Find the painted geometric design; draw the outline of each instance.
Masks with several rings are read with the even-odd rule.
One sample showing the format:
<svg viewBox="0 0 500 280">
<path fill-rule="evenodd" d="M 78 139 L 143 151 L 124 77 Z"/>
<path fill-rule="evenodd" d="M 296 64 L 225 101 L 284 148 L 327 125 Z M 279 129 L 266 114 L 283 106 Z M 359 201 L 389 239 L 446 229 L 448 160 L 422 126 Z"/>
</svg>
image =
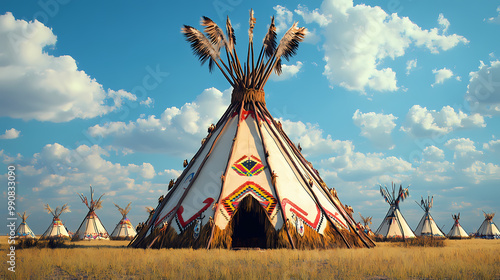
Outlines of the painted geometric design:
<svg viewBox="0 0 500 280">
<path fill-rule="evenodd" d="M 264 170 L 264 166 L 262 163 L 257 157 L 253 156 L 243 156 L 232 165 L 232 169 L 236 172 L 241 176 L 253 176 L 257 175 L 263 171 Z"/>
<path fill-rule="evenodd" d="M 232 216 L 238 207 L 241 200 L 247 195 L 251 195 L 258 200 L 261 205 L 266 211 L 270 216 L 274 210 L 276 206 L 277 200 L 268 192 L 256 183 L 248 181 L 239 187 L 232 193 L 222 200 L 223 206 L 230 216 Z"/>
</svg>

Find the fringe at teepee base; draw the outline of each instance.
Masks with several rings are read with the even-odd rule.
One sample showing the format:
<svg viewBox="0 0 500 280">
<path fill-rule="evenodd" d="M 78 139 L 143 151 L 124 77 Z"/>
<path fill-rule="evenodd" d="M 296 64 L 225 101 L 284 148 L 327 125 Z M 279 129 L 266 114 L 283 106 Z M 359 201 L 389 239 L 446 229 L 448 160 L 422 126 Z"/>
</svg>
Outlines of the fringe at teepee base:
<svg viewBox="0 0 500 280">
<path fill-rule="evenodd" d="M 171 226 L 165 231 L 157 228 L 149 237 L 144 239 L 141 247 L 146 247 L 153 241 L 153 237 L 158 237 L 150 248 L 207 248 L 211 233 L 213 227 L 212 240 L 209 248 L 231 249 L 233 246 L 233 238 L 234 230 L 238 225 L 239 222 L 244 223 L 242 219 L 243 212 L 250 213 L 258 216 L 259 222 L 264 228 L 265 236 L 265 246 L 259 246 L 265 248 L 292 248 L 286 230 L 288 226 L 291 237 L 297 249 L 318 249 L 347 248 L 344 238 L 353 247 L 366 247 L 356 233 L 343 229 L 336 230 L 329 222 L 322 235 L 305 225 L 303 237 L 299 235 L 293 223 L 287 220 L 287 225 L 278 230 L 271 223 L 265 211 L 257 200 L 250 196 L 243 199 L 228 225 L 223 230 L 218 227 L 213 225 L 212 220 L 204 225 L 202 227 L 198 238 L 194 239 L 194 223 L 188 227 L 185 231 L 178 235 Z M 344 236 L 343 239 L 340 233 Z"/>
</svg>

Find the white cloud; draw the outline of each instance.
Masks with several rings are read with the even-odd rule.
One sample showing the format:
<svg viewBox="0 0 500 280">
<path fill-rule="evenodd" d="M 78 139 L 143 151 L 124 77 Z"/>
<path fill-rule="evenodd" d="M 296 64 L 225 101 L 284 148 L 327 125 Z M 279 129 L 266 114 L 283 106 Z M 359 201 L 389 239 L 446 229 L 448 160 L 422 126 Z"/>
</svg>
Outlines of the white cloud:
<svg viewBox="0 0 500 280">
<path fill-rule="evenodd" d="M 500 60 L 490 62 L 490 66 L 489 66 L 480 61 L 479 71 L 469 73 L 470 78 L 467 92 L 465 98 L 469 105 L 472 112 L 476 112 L 485 115 L 500 115 Z"/>
<path fill-rule="evenodd" d="M 425 107 L 421 107 L 420 105 L 413 105 L 406 116 L 405 125 L 400 129 L 415 137 L 435 137 L 447 134 L 457 129 L 466 128 L 485 127 L 486 125 L 482 116 L 478 114 L 468 115 L 460 111 L 456 112 L 451 106 L 445 106 L 439 111 L 433 110 L 429 110 Z"/>
<path fill-rule="evenodd" d="M 279 76 L 274 72 L 271 74 L 270 79 L 274 81 L 282 81 L 295 77 L 300 70 L 303 64 L 303 63 L 299 61 L 294 65 L 290 65 L 282 64 L 282 72 Z"/>
<path fill-rule="evenodd" d="M 438 23 L 442 28 L 442 33 L 445 34 L 450 25 L 450 22 L 446 19 L 442 13 L 440 13 L 438 19 Z"/>
<path fill-rule="evenodd" d="M 488 143 L 484 143 L 483 145 L 483 149 L 492 152 L 496 153 L 500 153 L 500 139 L 496 139 L 498 140 L 490 140 Z"/>
<path fill-rule="evenodd" d="M 297 9 L 294 10 L 297 14 L 301 16 L 307 24 L 314 22 L 318 24 L 319 26 L 323 27 L 327 25 L 331 22 L 331 15 L 327 15 L 321 14 L 321 13 L 319 9 L 312 10 L 314 11 L 309 12 L 308 8 L 299 4 L 297 8 Z"/>
<path fill-rule="evenodd" d="M 373 7 L 362 4 L 354 6 L 352 1 L 345 0 L 341 1 L 325 0 L 322 5 L 319 13 L 327 17 L 331 17 L 332 21 L 324 29 L 326 40 L 323 46 L 325 51 L 324 59 L 326 63 L 324 73 L 332 85 L 339 85 L 349 90 L 365 93 L 366 90 L 385 91 L 394 91 L 398 89 L 395 71 L 389 67 L 381 68 L 385 60 L 403 56 L 406 50 L 412 45 L 425 48 L 434 53 L 451 49 L 461 43 L 465 44 L 469 41 L 462 36 L 454 35 L 441 35 L 437 27 L 426 31 L 406 17 L 400 17 L 395 14 L 388 14 L 378 6 Z"/>
<path fill-rule="evenodd" d="M 434 161 L 432 162 L 440 161 L 444 159 L 444 151 L 440 149 L 435 146 L 431 145 L 432 146 L 427 146 L 423 151 L 423 159 L 427 161 Z"/>
<path fill-rule="evenodd" d="M 473 179 L 476 184 L 478 184 L 484 181 L 499 180 L 500 178 L 500 166 L 490 163 L 486 163 L 479 161 L 475 161 L 471 166 L 463 170 L 466 175 Z"/>
<path fill-rule="evenodd" d="M 5 130 L 5 133 L 1 135 L 0 134 L 0 139 L 15 139 L 19 137 L 21 131 L 16 130 L 15 128 L 10 128 L 12 129 Z"/>
<path fill-rule="evenodd" d="M 1 150 L 0 151 L 0 157 L 2 158 L 2 162 L 5 164 L 10 164 L 14 163 L 14 162 L 22 159 L 22 155 L 19 153 L 15 156 L 17 157 L 13 157 L 5 153 L 3 149 Z"/>
<path fill-rule="evenodd" d="M 403 159 L 392 156 L 386 157 L 381 153 L 369 153 L 365 154 L 358 152 L 348 152 L 330 158 L 321 162 L 323 167 L 327 169 L 333 169 L 339 178 L 345 181 L 363 181 L 380 176 L 388 174 L 401 174 L 409 172 L 413 170 L 412 164 Z"/>
<path fill-rule="evenodd" d="M 94 137 L 112 137 L 113 145 L 128 149 L 133 151 L 150 152 L 158 153 L 163 152 L 178 156 L 184 157 L 191 153 L 195 152 L 200 146 L 201 140 L 207 135 L 207 129 L 212 123 L 216 123 L 226 109 L 230 99 L 231 89 L 226 90 L 222 92 L 214 88 L 210 88 L 203 91 L 193 102 L 184 104 L 181 108 L 173 107 L 166 108 L 159 118 L 154 115 L 142 116 L 135 121 L 130 121 L 129 123 L 119 122 L 109 122 L 102 125 L 96 125 L 88 129 L 90 135 Z"/>
<path fill-rule="evenodd" d="M 458 169 L 462 169 L 469 166 L 474 162 L 480 159 L 483 154 L 483 152 L 476 149 L 474 141 L 473 141 L 468 138 L 460 138 L 456 139 L 451 139 L 446 142 L 444 146 L 449 149 L 454 151 L 454 159 Z"/>
<path fill-rule="evenodd" d="M 145 182 L 154 178 L 156 174 L 153 166 L 149 163 L 143 163 L 140 165 L 131 164 L 123 165 L 119 163 L 114 163 L 108 160 L 109 155 L 106 150 L 96 145 L 92 146 L 81 145 L 72 150 L 57 143 L 53 144 L 47 144 L 39 153 L 35 153 L 31 159 L 27 161 L 18 161 L 18 169 L 23 172 L 23 183 L 27 188 L 32 181 L 41 183 L 31 184 L 38 187 L 37 191 L 52 192 L 63 194 L 84 190 L 90 185 L 97 187 L 103 192 L 110 193 L 120 189 L 120 192 L 127 192 L 138 191 L 138 194 L 147 190 L 142 189 Z"/>
<path fill-rule="evenodd" d="M 417 67 L 417 59 L 412 59 L 414 60 L 408 60 L 406 64 L 407 65 L 406 70 L 407 70 L 406 74 L 409 75 L 411 70 L 416 67 Z"/>
<path fill-rule="evenodd" d="M 358 110 L 357 109 L 352 118 L 355 125 L 361 129 L 361 133 L 360 135 L 367 138 L 374 143 L 374 145 L 380 148 L 386 149 L 390 149 L 394 147 L 392 143 L 391 134 L 392 130 L 397 126 L 394 121 L 398 118 L 390 114 L 386 115 L 384 114 L 372 112 L 367 113 L 363 113 Z"/>
<path fill-rule="evenodd" d="M 149 107 L 154 103 L 154 100 L 149 97 L 146 100 L 140 101 L 140 104 Z"/>
<path fill-rule="evenodd" d="M 278 34 L 287 31 L 291 26 L 292 21 L 293 17 L 293 13 L 287 9 L 287 8 L 280 5 L 276 6 L 272 8 L 276 11 L 275 23 L 276 27 L 276 31 Z"/>
<path fill-rule="evenodd" d="M 491 17 L 486 20 L 485 18 L 485 20 L 490 23 L 493 23 L 500 24 L 500 6 L 498 6 L 496 10 L 498 13 L 499 14 L 495 17 Z"/>
<path fill-rule="evenodd" d="M 435 82 L 430 86 L 434 87 L 437 84 L 443 84 L 444 81 L 454 76 L 453 72 L 445 67 L 444 68 L 437 70 L 438 69 L 433 69 L 432 73 L 435 74 Z"/>
<path fill-rule="evenodd" d="M 5 116 L 27 120 L 33 119 L 42 121 L 65 122 L 77 118 L 85 119 L 103 115 L 122 107 L 123 99 L 136 100 L 136 96 L 123 90 L 104 90 L 102 85 L 83 71 L 78 69 L 76 61 L 69 55 L 53 56 L 46 52 L 47 48 L 55 46 L 57 38 L 48 27 L 37 21 L 29 22 L 17 19 L 9 12 L 4 15 L 0 15 L 0 95 L 2 99 L 0 106 L 0 116 Z"/>
</svg>

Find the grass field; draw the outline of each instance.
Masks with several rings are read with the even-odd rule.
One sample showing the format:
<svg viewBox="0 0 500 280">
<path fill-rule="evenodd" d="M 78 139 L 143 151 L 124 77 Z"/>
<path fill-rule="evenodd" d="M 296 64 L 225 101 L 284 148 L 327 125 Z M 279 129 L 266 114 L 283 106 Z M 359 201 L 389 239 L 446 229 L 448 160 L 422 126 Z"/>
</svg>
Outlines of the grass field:
<svg viewBox="0 0 500 280">
<path fill-rule="evenodd" d="M 250 250 L 246 251 L 173 249 L 151 250 L 125 248 L 129 241 L 66 242 L 70 248 L 44 249 L 35 248 L 16 250 L 16 273 L 7 270 L 7 237 L 0 237 L 2 267 L 0 269 L 0 279 L 260 279 L 414 279 L 500 279 L 500 240 L 445 240 L 445 247 L 403 247 L 396 243 L 377 243 L 377 247 L 370 249 L 350 249 L 297 251 L 291 250 Z"/>
</svg>

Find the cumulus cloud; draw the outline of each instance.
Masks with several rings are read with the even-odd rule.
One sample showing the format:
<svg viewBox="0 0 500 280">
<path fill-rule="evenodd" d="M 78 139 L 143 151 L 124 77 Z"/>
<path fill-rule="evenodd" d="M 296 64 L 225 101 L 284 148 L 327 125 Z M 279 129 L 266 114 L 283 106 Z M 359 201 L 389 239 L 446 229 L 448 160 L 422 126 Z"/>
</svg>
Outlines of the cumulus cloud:
<svg viewBox="0 0 500 280">
<path fill-rule="evenodd" d="M 498 15 L 494 17 L 491 17 L 487 19 L 485 19 L 487 22 L 492 23 L 500 24 L 500 6 L 498 6 L 496 10 L 498 13 Z"/>
<path fill-rule="evenodd" d="M 129 149 L 135 152 L 139 152 L 156 153 L 161 152 L 183 157 L 187 156 L 186 152 L 193 153 L 200 145 L 202 139 L 206 137 L 207 129 L 211 124 L 217 122 L 226 109 L 230 99 L 231 89 L 222 92 L 214 88 L 210 88 L 203 91 L 193 102 L 184 104 L 181 108 L 173 107 L 166 108 L 159 118 L 154 115 L 142 116 L 136 120 L 128 123 L 122 122 L 109 122 L 102 125 L 96 125 L 88 129 L 89 134 L 93 137 L 97 137 L 112 138 L 113 145 Z"/>
<path fill-rule="evenodd" d="M 136 100 L 136 96 L 123 90 L 104 90 L 102 85 L 83 71 L 78 69 L 76 61 L 70 55 L 54 56 L 46 52 L 47 48 L 54 47 L 57 40 L 51 29 L 36 21 L 29 22 L 22 20 L 16 20 L 10 12 L 0 16 L 0 95 L 2 99 L 0 106 L 0 116 L 29 120 L 33 119 L 41 121 L 64 122 L 77 118 L 85 119 L 103 115 L 120 108 L 125 100 Z"/>
<path fill-rule="evenodd" d="M 486 181 L 499 180 L 500 178 L 500 166 L 496 165 L 492 163 L 486 163 L 479 161 L 475 161 L 471 166 L 463 170 L 466 175 L 473 179 L 476 184 Z"/>
<path fill-rule="evenodd" d="M 142 163 L 142 165 L 131 164 L 123 165 L 119 163 L 114 163 L 107 159 L 109 155 L 106 150 L 96 145 L 93 146 L 81 145 L 74 149 L 70 149 L 57 143 L 52 144 L 47 144 L 39 153 L 35 153 L 31 159 L 18 164 L 24 173 L 23 176 L 28 182 L 33 179 L 41 183 L 32 185 L 38 187 L 37 191 L 50 191 L 62 194 L 67 193 L 74 193 L 75 189 L 81 189 L 89 185 L 95 186 L 105 191 L 125 190 L 146 191 L 140 187 L 143 182 L 154 178 L 156 174 L 153 166 L 149 163 Z"/>
<path fill-rule="evenodd" d="M 446 19 L 442 13 L 440 13 L 438 17 L 438 23 L 442 28 L 442 33 L 445 34 L 450 25 L 450 22 Z"/>
<path fill-rule="evenodd" d="M 277 34 L 287 31 L 290 27 L 292 22 L 293 17 L 293 13 L 285 7 L 281 6 L 282 5 L 278 5 L 272 8 L 276 11 L 275 21 L 276 29 Z"/>
<path fill-rule="evenodd" d="M 480 61 L 479 71 L 469 73 L 470 79 L 465 98 L 469 105 L 472 112 L 479 113 L 483 115 L 500 115 L 500 60 L 490 62 L 489 66 Z"/>
<path fill-rule="evenodd" d="M 435 146 L 431 145 L 432 146 L 427 146 L 423 151 L 423 159 L 427 161 L 434 161 L 434 162 L 443 160 L 444 158 L 444 151 L 440 149 Z"/>
<path fill-rule="evenodd" d="M 406 116 L 405 125 L 400 129 L 415 137 L 434 137 L 447 134 L 457 129 L 484 127 L 487 126 L 482 116 L 478 114 L 468 115 L 460 111 L 456 112 L 451 106 L 445 106 L 439 111 L 433 110 L 429 110 L 425 107 L 421 107 L 420 105 L 413 105 Z"/>
<path fill-rule="evenodd" d="M 318 24 L 319 26 L 323 27 L 327 25 L 331 22 L 331 15 L 325 15 L 321 13 L 319 9 L 316 9 L 310 12 L 307 7 L 303 6 L 299 4 L 297 8 L 297 9 L 294 10 L 296 14 L 300 15 L 304 20 L 307 24 L 314 22 Z"/>
<path fill-rule="evenodd" d="M 383 91 L 396 91 L 398 88 L 395 70 L 388 67 L 382 68 L 383 62 L 388 59 L 393 59 L 403 56 L 405 52 L 411 45 L 428 49 L 431 53 L 437 53 L 448 50 L 460 44 L 468 43 L 467 39 L 459 35 L 442 35 L 438 27 L 427 30 L 423 29 L 406 17 L 400 17 L 396 14 L 388 14 L 378 6 L 374 7 L 362 4 L 354 5 L 352 1 L 346 0 L 337 1 L 325 0 L 322 4 L 321 9 L 308 12 L 307 8 L 301 6 L 295 11 L 307 21 L 314 21 L 324 26 L 324 32 L 326 39 L 323 48 L 325 52 L 324 59 L 326 63 L 323 75 L 327 77 L 333 87 L 338 85 L 350 90 L 364 93 L 368 90 Z M 443 16 L 439 21 L 440 27 L 446 29 L 449 25 Z"/>
<path fill-rule="evenodd" d="M 481 151 L 477 150 L 474 142 L 468 138 L 458 138 L 456 139 L 451 139 L 446 142 L 444 146 L 450 150 L 454 151 L 454 157 L 455 163 L 458 169 L 462 169 L 469 166 L 474 162 L 478 161 L 484 153 Z"/>
<path fill-rule="evenodd" d="M 352 118 L 355 125 L 361 129 L 361 136 L 365 137 L 371 141 L 372 141 L 374 145 L 380 148 L 387 149 L 395 148 L 393 144 L 392 145 L 391 132 L 396 126 L 394 121 L 398 118 L 390 114 L 386 115 L 384 114 L 372 112 L 367 113 L 363 113 L 358 110 L 357 109 Z"/>
<path fill-rule="evenodd" d="M 270 79 L 274 81 L 282 81 L 295 77 L 300 70 L 303 64 L 303 63 L 299 61 L 294 65 L 290 65 L 282 64 L 282 72 L 279 76 L 274 72 L 271 74 Z"/>
<path fill-rule="evenodd" d="M 5 130 L 5 133 L 1 135 L 0 134 L 0 139 L 15 139 L 19 137 L 21 131 L 16 130 L 15 128 L 10 128 L 12 129 Z"/>
<path fill-rule="evenodd" d="M 407 70 L 406 74 L 409 75 L 411 70 L 416 67 L 417 67 L 417 59 L 412 59 L 414 60 L 408 60 L 406 64 L 406 70 Z"/>
<path fill-rule="evenodd" d="M 329 134 L 325 135 L 322 129 L 315 125 L 309 123 L 295 122 L 280 119 L 284 130 L 290 138 L 296 144 L 300 143 L 303 149 L 302 152 L 307 158 L 319 158 L 319 164 L 317 164 L 325 178 L 329 178 L 330 182 L 365 182 L 365 180 L 387 176 L 387 174 L 399 174 L 397 176 L 412 170 L 411 164 L 400 158 L 390 156 L 388 157 L 381 153 L 369 153 L 365 154 L 356 151 L 353 143 L 348 140 L 344 141 L 332 138 Z M 373 184 L 373 180 L 371 183 L 367 182 L 367 184 Z"/>
<path fill-rule="evenodd" d="M 487 143 L 484 143 L 483 145 L 483 149 L 495 153 L 500 153 L 500 139 L 495 139 L 497 140 L 491 140 Z"/>
<path fill-rule="evenodd" d="M 438 84 L 443 84 L 445 80 L 446 80 L 453 77 L 454 75 L 454 74 L 451 70 L 444 67 L 444 68 L 437 70 L 439 69 L 433 69 L 432 73 L 435 74 L 435 82 L 432 84 L 430 85 L 433 87 Z M 459 76 L 455 78 L 458 80 L 460 80 Z"/>
</svg>

